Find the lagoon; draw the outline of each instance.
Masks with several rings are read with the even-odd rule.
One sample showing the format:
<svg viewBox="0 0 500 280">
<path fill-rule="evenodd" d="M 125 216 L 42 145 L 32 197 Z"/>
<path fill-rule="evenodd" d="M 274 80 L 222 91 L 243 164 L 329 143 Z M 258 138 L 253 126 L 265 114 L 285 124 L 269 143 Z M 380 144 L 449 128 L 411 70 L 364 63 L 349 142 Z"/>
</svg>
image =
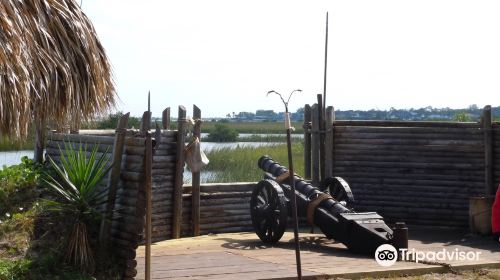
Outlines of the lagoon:
<svg viewBox="0 0 500 280">
<path fill-rule="evenodd" d="M 257 147 L 271 145 L 280 144 L 275 142 L 229 142 L 225 143 L 207 142 L 202 142 L 201 146 L 204 152 L 207 152 L 213 150 L 224 148 L 228 148 L 233 149 L 239 147 Z M 13 165 L 21 163 L 21 157 L 26 156 L 33 159 L 33 150 L 22 150 L 18 151 L 8 151 L 0 152 L 0 167 Z"/>
<path fill-rule="evenodd" d="M 34 152 L 33 150 L 21 150 L 17 151 L 8 151 L 0 152 L 0 167 L 13 165 L 21 163 L 21 157 L 26 156 L 30 158 L 33 158 Z"/>
</svg>

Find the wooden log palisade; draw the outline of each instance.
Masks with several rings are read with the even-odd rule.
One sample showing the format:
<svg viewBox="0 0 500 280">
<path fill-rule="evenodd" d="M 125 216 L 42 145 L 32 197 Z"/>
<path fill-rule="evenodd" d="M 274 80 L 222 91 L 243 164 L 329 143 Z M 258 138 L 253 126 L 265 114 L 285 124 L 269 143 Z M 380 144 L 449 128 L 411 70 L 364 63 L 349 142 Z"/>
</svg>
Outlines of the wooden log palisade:
<svg viewBox="0 0 500 280">
<path fill-rule="evenodd" d="M 468 227 L 468 198 L 472 196 L 490 194 L 494 186 L 500 184 L 500 124 L 489 120 L 487 109 L 481 123 L 381 121 L 355 121 L 335 120 L 333 109 L 327 108 L 324 131 L 314 121 L 320 113 L 317 105 L 305 107 L 306 115 L 304 126 L 306 147 L 311 147 L 304 154 L 306 173 L 318 182 L 321 177 L 321 164 L 325 169 L 325 175 L 341 176 L 347 180 L 354 192 L 356 209 L 360 211 L 377 211 L 390 222 L 402 220 L 414 225 Z M 218 233 L 253 230 L 249 210 L 249 203 L 254 183 L 198 184 L 195 178 L 192 186 L 183 185 L 184 155 L 186 128 L 186 111 L 181 105 L 177 120 L 178 130 L 170 130 L 170 110 L 164 110 L 160 143 L 152 158 L 151 173 L 151 242 L 200 234 Z M 119 161 L 118 136 L 123 137 L 123 147 L 120 165 L 118 183 L 110 182 L 117 179 L 116 172 L 111 172 L 109 180 L 101 184 L 100 188 L 108 190 L 109 201 L 113 206 L 109 237 L 110 243 L 123 267 L 124 279 L 133 279 L 136 273 L 135 250 L 144 240 L 144 232 L 146 208 L 145 167 L 145 137 L 136 130 L 127 130 L 122 134 L 109 132 L 98 134 L 70 134 L 48 133 L 45 152 L 57 161 L 66 144 L 77 148 L 80 142 L 89 150 L 97 145 L 99 154 L 106 154 L 111 161 Z M 320 163 L 320 133 L 325 134 L 325 162 Z M 112 188 L 116 183 L 116 196 Z M 198 113 L 192 115 L 198 119 Z"/>
<path fill-rule="evenodd" d="M 495 188 L 500 182 L 500 125 L 491 121 L 491 106 L 486 106 L 480 123 L 474 122 L 392 121 L 333 120 L 325 130 L 332 129 L 333 144 L 329 144 L 330 139 L 328 133 L 326 138 L 327 146 L 333 145 L 333 153 L 327 151 L 324 163 L 314 156 L 315 149 L 313 140 L 311 162 L 304 163 L 306 167 L 312 166 L 312 170 L 306 170 L 305 174 L 312 172 L 313 183 L 318 176 L 317 167 L 323 165 L 328 170 L 332 164 L 333 175 L 345 178 L 353 190 L 356 200 L 356 210 L 376 210 L 390 221 L 404 220 L 409 223 L 418 225 L 468 227 L 468 215 L 469 197 L 493 194 Z M 313 104 L 312 128 L 313 138 L 318 125 L 313 123 L 316 118 L 314 110 L 319 105 Z M 306 119 L 303 126 L 309 123 Z"/>
<path fill-rule="evenodd" d="M 57 162 L 60 158 L 60 154 L 68 145 L 75 148 L 84 147 L 89 155 L 92 148 L 97 147 L 99 156 L 105 154 L 113 165 L 108 180 L 101 183 L 99 187 L 108 191 L 107 203 L 102 210 L 107 219 L 104 220 L 99 238 L 103 244 L 111 247 L 123 268 L 123 279 L 133 279 L 136 274 L 135 250 L 142 242 L 150 240 L 155 241 L 167 239 L 172 237 L 171 228 L 166 231 L 157 226 L 168 224 L 169 228 L 173 220 L 173 210 L 174 186 L 176 182 L 176 174 L 183 174 L 175 169 L 179 166 L 177 159 L 178 150 L 183 151 L 183 145 L 178 145 L 178 130 L 167 130 L 170 125 L 170 113 L 168 107 L 163 113 L 162 125 L 165 129 L 161 133 L 159 146 L 152 158 L 150 165 L 146 160 L 148 148 L 147 137 L 150 125 L 150 112 L 145 112 L 140 130 L 125 130 L 126 124 L 125 118 L 128 114 L 122 118 L 114 135 L 111 131 L 99 131 L 94 136 L 91 131 L 81 131 L 86 134 L 72 134 L 50 133 L 47 137 L 46 153 Z M 190 228 L 183 223 L 183 232 Z M 145 218 L 150 218 L 151 223 L 145 223 Z M 151 207 L 147 207 L 149 202 L 147 198 L 151 198 Z M 151 214 L 147 215 L 146 209 L 151 209 Z M 150 230 L 145 229 L 145 225 L 150 225 Z M 180 184 L 182 196 L 182 178 Z M 191 215 L 185 215 L 188 220 Z M 151 169 L 151 175 L 147 174 Z M 190 209 L 184 211 L 190 212 Z"/>
</svg>

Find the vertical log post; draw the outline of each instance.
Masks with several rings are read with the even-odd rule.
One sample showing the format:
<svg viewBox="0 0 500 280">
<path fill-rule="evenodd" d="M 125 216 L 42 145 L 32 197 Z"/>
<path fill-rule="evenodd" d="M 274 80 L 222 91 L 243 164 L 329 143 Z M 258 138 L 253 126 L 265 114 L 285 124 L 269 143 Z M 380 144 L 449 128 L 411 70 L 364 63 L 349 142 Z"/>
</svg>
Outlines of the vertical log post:
<svg viewBox="0 0 500 280">
<path fill-rule="evenodd" d="M 168 130 L 170 129 L 170 107 L 168 107 L 163 111 L 162 116 L 162 127 L 163 129 Z"/>
<path fill-rule="evenodd" d="M 145 225 L 146 223 L 145 234 L 145 280 L 151 280 L 151 246 L 152 224 L 152 169 L 153 153 L 152 138 L 150 133 L 146 131 L 145 159 L 144 157 L 145 162 L 144 166 L 145 170 L 145 178 L 146 182 L 145 186 L 146 208 L 146 218 Z"/>
<path fill-rule="evenodd" d="M 77 115 L 70 121 L 69 126 L 69 134 L 79 134 L 79 132 L 81 125 L 81 119 L 79 115 Z"/>
<path fill-rule="evenodd" d="M 335 119 L 336 121 L 335 110 L 333 106 L 332 107 L 332 121 L 331 125 L 332 141 L 332 167 L 331 165 L 332 170 L 332 174 L 334 177 L 335 173 L 334 171 L 335 167 Z"/>
<path fill-rule="evenodd" d="M 108 179 L 107 188 L 108 189 L 107 200 L 105 216 L 101 223 L 99 239 L 102 246 L 103 246 L 109 242 L 113 213 L 115 205 L 117 190 L 120 179 L 122 158 L 125 142 L 126 129 L 130 113 L 127 113 L 120 118 L 115 132 L 115 136 L 112 154 L 113 160 L 112 165 Z"/>
<path fill-rule="evenodd" d="M 311 106 L 307 103 L 304 108 L 304 122 L 303 126 L 304 134 L 304 178 L 307 179 L 311 179 Z"/>
<path fill-rule="evenodd" d="M 325 176 L 326 178 L 331 177 L 333 177 L 333 128 L 333 108 L 334 107 L 330 106 L 326 108 L 326 114 L 325 118 L 326 122 L 325 129 L 326 132 L 325 137 Z"/>
<path fill-rule="evenodd" d="M 325 128 L 324 107 L 322 103 L 323 98 L 321 94 L 317 94 L 318 106 L 318 111 L 319 113 L 317 117 L 318 122 L 319 126 L 319 137 L 320 141 L 319 146 L 319 160 L 320 176 L 320 180 L 324 180 L 325 178 L 325 131 L 324 133 Z"/>
<path fill-rule="evenodd" d="M 200 235 L 200 172 L 198 171 L 192 173 L 192 220 L 193 236 L 197 236 Z M 193 117 L 195 121 L 193 132 L 193 136 L 201 140 L 201 110 L 195 105 L 193 105 Z"/>
<path fill-rule="evenodd" d="M 151 124 L 151 115 L 152 115 L 150 111 L 145 111 L 143 114 L 142 119 L 140 125 L 140 132 L 143 137 L 146 137 L 146 133 L 149 131 Z"/>
<path fill-rule="evenodd" d="M 34 158 L 34 162 L 39 163 L 43 163 L 43 152 L 45 145 L 45 124 L 46 124 L 44 120 L 37 120 L 39 121 L 35 121 L 36 125 L 35 130 L 35 137 Z"/>
<path fill-rule="evenodd" d="M 180 238 L 181 231 L 182 213 L 182 198 L 183 176 L 185 161 L 184 157 L 185 139 L 185 134 L 187 122 L 186 117 L 186 111 L 185 107 L 181 105 L 178 110 L 178 132 L 177 139 L 176 166 L 176 170 L 173 201 L 174 200 L 173 214 L 172 225 L 172 238 L 175 239 Z"/>
<path fill-rule="evenodd" d="M 151 124 L 151 115 L 152 115 L 150 111 L 145 111 L 142 118 L 141 123 L 141 127 L 140 132 L 143 137 L 145 137 L 145 145 L 144 168 L 144 181 L 146 209 L 145 226 L 145 279 L 149 280 L 151 276 L 151 231 L 152 227 L 151 222 L 151 200 L 152 168 L 152 140 L 149 131 Z"/>
<path fill-rule="evenodd" d="M 483 112 L 483 119 L 484 140 L 485 162 L 485 195 L 494 195 L 495 191 L 493 185 L 493 154 L 492 123 L 492 114 L 490 105 L 485 105 Z"/>
<path fill-rule="evenodd" d="M 311 158 L 312 164 L 312 183 L 314 186 L 318 186 L 320 179 L 320 159 L 319 155 L 320 151 L 320 127 L 318 122 L 321 108 L 316 103 L 312 107 L 312 141 L 311 146 L 312 154 Z"/>
</svg>

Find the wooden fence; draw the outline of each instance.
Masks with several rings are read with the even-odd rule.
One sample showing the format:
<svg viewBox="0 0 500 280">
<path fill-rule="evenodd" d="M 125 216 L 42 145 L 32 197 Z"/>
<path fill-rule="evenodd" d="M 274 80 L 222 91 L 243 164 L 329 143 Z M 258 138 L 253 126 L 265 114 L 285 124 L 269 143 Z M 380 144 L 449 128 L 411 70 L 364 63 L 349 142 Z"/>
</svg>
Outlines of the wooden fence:
<svg viewBox="0 0 500 280">
<path fill-rule="evenodd" d="M 481 123 L 423 122 L 361 121 L 335 121 L 332 106 L 323 113 L 318 105 L 305 107 L 305 177 L 311 179 L 316 185 L 322 178 L 334 175 L 344 177 L 352 187 L 356 201 L 355 208 L 360 211 L 377 211 L 390 222 L 401 221 L 421 225 L 463 227 L 468 225 L 469 197 L 493 193 L 494 186 L 500 183 L 500 124 L 491 122 L 491 112 L 487 106 Z M 183 186 L 184 154 L 187 128 L 186 109 L 180 105 L 178 119 L 177 130 L 170 130 L 170 109 L 164 110 L 161 134 L 155 135 L 156 146 L 151 165 L 151 184 L 147 181 L 146 142 L 149 127 L 150 113 L 144 115 L 143 126 L 140 131 L 125 130 L 122 121 L 115 134 L 101 135 L 49 134 L 45 152 L 57 161 L 65 144 L 76 146 L 80 143 L 86 144 L 87 149 L 98 145 L 99 153 L 121 163 L 116 169 L 112 169 L 109 180 L 99 187 L 108 189 L 112 197 L 103 213 L 112 210 L 112 222 L 109 226 L 109 238 L 124 267 L 124 279 L 132 279 L 136 273 L 135 250 L 143 240 L 147 200 L 147 186 L 151 185 L 151 210 L 152 240 L 157 241 L 184 236 L 252 230 L 249 203 L 254 183 L 200 184 L 199 173 L 194 173 L 192 186 Z M 200 130 L 201 111 L 195 106 L 193 115 L 197 120 L 193 130 L 195 136 L 199 136 Z"/>
<path fill-rule="evenodd" d="M 145 238 L 145 221 L 147 210 L 147 186 L 151 185 L 151 240 L 157 241 L 184 236 L 195 236 L 202 234 L 247 231 L 252 229 L 249 207 L 249 202 L 254 183 L 208 184 L 200 185 L 199 173 L 193 173 L 192 186 L 183 186 L 185 140 L 187 129 L 186 110 L 180 105 L 177 130 L 169 130 L 170 116 L 168 108 L 164 111 L 161 134 L 156 136 L 151 168 L 151 184 L 148 181 L 146 140 L 151 112 L 144 112 L 142 130 L 125 130 L 128 115 L 123 117 L 116 131 L 100 131 L 96 134 L 89 134 L 94 132 L 86 131 L 81 134 L 50 133 L 47 138 L 46 155 L 59 162 L 63 150 L 69 145 L 75 148 L 83 147 L 89 154 L 93 147 L 98 147 L 98 156 L 104 154 L 110 161 L 121 162 L 110 171 L 109 178 L 100 184 L 99 188 L 108 191 L 108 203 L 102 210 L 103 214 L 110 213 L 111 222 L 107 226 L 105 222 L 101 228 L 101 242 L 112 245 L 124 268 L 124 279 L 132 279 L 136 273 L 135 251 Z M 200 137 L 201 112 L 195 105 L 193 116 L 197 118 L 193 130 L 195 136 Z"/>
<path fill-rule="evenodd" d="M 124 269 L 124 279 L 133 279 L 136 273 L 135 251 L 144 238 L 144 227 L 146 211 L 146 194 L 148 182 L 145 160 L 146 156 L 146 134 L 148 133 L 151 113 L 147 111 L 143 117 L 143 125 L 141 130 L 125 130 L 128 115 L 123 117 L 115 133 L 102 133 L 96 135 L 51 133 L 47 136 L 46 155 L 59 162 L 61 152 L 68 145 L 75 147 L 82 147 L 89 153 L 93 147 L 98 147 L 98 155 L 104 154 L 112 162 L 118 162 L 110 172 L 108 180 L 104 180 L 98 188 L 108 191 L 108 202 L 102 210 L 103 214 L 110 213 L 109 219 L 105 219 L 101 228 L 100 240 L 103 245 L 112 246 Z M 177 136 L 186 134 L 184 130 L 169 130 L 170 120 L 169 108 L 164 112 L 163 129 L 160 134 L 155 135 L 156 148 L 152 159 L 151 172 L 151 191 L 153 215 L 152 224 L 157 225 L 168 223 L 173 223 L 171 202 L 174 195 L 176 185 L 182 191 L 182 177 L 184 166 L 178 164 L 179 151 L 183 152 L 185 144 L 183 138 Z M 166 232 L 157 227 L 152 229 L 152 240 L 163 240 L 167 238 Z M 180 105 L 179 110 L 185 117 L 177 119 L 184 123 L 177 125 L 182 128 L 186 121 L 184 108 Z"/>
<path fill-rule="evenodd" d="M 491 195 L 495 186 L 500 183 L 500 124 L 491 123 L 491 108 L 486 106 L 482 123 L 433 122 L 383 121 L 334 121 L 333 117 L 325 132 L 326 136 L 323 141 L 314 123 L 320 113 L 316 104 L 310 109 L 311 119 L 305 119 L 306 135 L 306 150 L 311 150 L 311 156 L 306 152 L 306 167 L 311 168 L 304 173 L 315 181 L 332 175 L 343 177 L 350 184 L 356 201 L 355 208 L 360 211 L 377 211 L 390 222 L 403 221 L 417 225 L 463 227 L 468 226 L 469 198 L 473 196 Z M 314 162 L 318 157 L 313 154 L 322 152 L 326 154 L 325 162 Z M 321 141 L 327 142 L 331 136 L 331 144 L 327 144 L 321 151 Z M 308 142 L 317 142 L 316 146 L 307 147 Z M 321 167 L 326 168 L 323 174 Z"/>
</svg>

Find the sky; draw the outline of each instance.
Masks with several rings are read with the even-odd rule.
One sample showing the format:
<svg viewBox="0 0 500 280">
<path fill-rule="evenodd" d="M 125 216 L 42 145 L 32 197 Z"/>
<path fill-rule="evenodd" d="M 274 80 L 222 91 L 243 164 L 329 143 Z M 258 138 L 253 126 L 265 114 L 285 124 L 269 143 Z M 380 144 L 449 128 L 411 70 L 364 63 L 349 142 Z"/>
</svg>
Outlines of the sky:
<svg viewBox="0 0 500 280">
<path fill-rule="evenodd" d="M 139 117 L 147 108 L 147 92 L 151 91 L 151 112 L 158 117 L 167 106 L 172 108 L 173 116 L 177 115 L 177 105 L 184 105 L 191 116 L 193 103 L 200 107 L 203 117 L 222 117 L 231 112 L 254 112 L 258 109 L 284 111 L 284 106 L 276 95 L 265 96 L 268 91 L 274 90 L 287 96 L 293 89 L 302 89 L 302 93 L 293 95 L 289 105 L 290 111 L 316 102 L 316 95 L 323 92 L 325 29 L 326 12 L 329 11 L 329 33 L 327 87 L 327 104 L 341 110 L 437 107 L 465 108 L 472 104 L 499 106 L 500 91 L 500 1 L 420 0 L 416 1 L 394 0 L 302 1 L 286 0 L 221 1 L 113 0 L 79 0 L 83 10 L 92 22 L 112 64 L 119 101 L 116 109 Z"/>
</svg>

